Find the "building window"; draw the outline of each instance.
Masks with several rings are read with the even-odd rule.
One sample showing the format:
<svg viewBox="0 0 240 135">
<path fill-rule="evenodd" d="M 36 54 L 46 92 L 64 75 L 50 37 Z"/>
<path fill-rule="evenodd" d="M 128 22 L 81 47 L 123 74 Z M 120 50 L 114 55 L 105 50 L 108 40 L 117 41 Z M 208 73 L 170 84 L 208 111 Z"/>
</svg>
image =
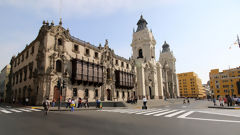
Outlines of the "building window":
<svg viewBox="0 0 240 135">
<path fill-rule="evenodd" d="M 98 52 L 95 52 L 95 58 L 98 58 Z"/>
<path fill-rule="evenodd" d="M 85 52 L 86 55 L 89 55 L 89 49 L 86 49 Z"/>
<path fill-rule="evenodd" d="M 115 64 L 118 65 L 118 60 L 115 60 Z"/>
<path fill-rule="evenodd" d="M 95 97 L 98 97 L 98 90 L 96 88 L 95 93 Z"/>
<path fill-rule="evenodd" d="M 79 50 L 79 46 L 75 44 L 74 47 L 74 51 L 78 52 Z"/>
<path fill-rule="evenodd" d="M 143 54 L 142 49 L 139 49 L 138 56 L 138 58 L 143 58 Z"/>
<path fill-rule="evenodd" d="M 125 92 L 123 90 L 122 95 L 123 99 L 125 96 Z"/>
<path fill-rule="evenodd" d="M 20 81 L 19 81 L 21 84 L 22 80 L 22 69 L 20 72 Z"/>
<path fill-rule="evenodd" d="M 62 39 L 60 37 L 58 40 L 58 45 L 62 45 Z"/>
<path fill-rule="evenodd" d="M 62 62 L 59 60 L 57 60 L 56 63 L 56 72 L 62 72 Z"/>
<path fill-rule="evenodd" d="M 121 62 L 121 66 L 124 67 L 124 62 Z"/>
<path fill-rule="evenodd" d="M 129 68 L 129 64 L 127 64 L 126 66 L 127 70 Z"/>
<path fill-rule="evenodd" d="M 22 63 L 24 60 L 24 52 L 22 55 Z"/>
<path fill-rule="evenodd" d="M 76 97 L 77 95 L 77 88 L 73 88 L 73 96 Z"/>
<path fill-rule="evenodd" d="M 89 90 L 87 89 L 85 89 L 85 98 L 88 98 L 89 96 Z"/>
</svg>

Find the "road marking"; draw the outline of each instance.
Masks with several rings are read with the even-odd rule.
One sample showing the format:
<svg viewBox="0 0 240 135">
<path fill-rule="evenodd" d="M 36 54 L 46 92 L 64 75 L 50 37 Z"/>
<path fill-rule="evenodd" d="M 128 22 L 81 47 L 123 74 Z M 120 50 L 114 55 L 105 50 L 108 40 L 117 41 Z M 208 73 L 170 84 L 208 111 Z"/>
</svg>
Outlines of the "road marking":
<svg viewBox="0 0 240 135">
<path fill-rule="evenodd" d="M 167 110 L 162 110 L 158 111 L 145 114 L 143 115 L 150 115 L 162 112 L 167 111 L 170 109 L 165 109 Z"/>
<path fill-rule="evenodd" d="M 189 115 L 193 113 L 194 113 L 194 111 L 191 111 L 187 112 L 177 117 L 180 118 L 185 118 Z"/>
<path fill-rule="evenodd" d="M 174 112 L 176 113 L 169 114 L 163 117 L 172 117 L 182 113 L 186 111 L 183 110 L 182 111 Z"/>
<path fill-rule="evenodd" d="M 227 116 L 240 117 L 240 115 L 234 115 L 221 113 L 212 112 L 204 111 L 195 111 L 197 112 L 211 114 L 222 115 Z"/>
<path fill-rule="evenodd" d="M 0 110 L 1 112 L 6 113 L 12 113 L 12 112 L 5 110 Z"/>
<path fill-rule="evenodd" d="M 172 110 L 170 111 L 169 111 L 157 114 L 153 115 L 154 116 L 159 116 L 171 113 L 172 112 L 178 111 L 176 110 Z"/>
<path fill-rule="evenodd" d="M 10 111 L 17 112 L 23 112 L 15 109 L 14 109 L 9 109 Z"/>
<path fill-rule="evenodd" d="M 36 111 L 40 111 L 42 110 L 35 109 L 31 109 L 29 110 Z"/>
<path fill-rule="evenodd" d="M 19 110 L 27 112 L 32 112 L 32 111 L 25 109 L 17 109 Z"/>
<path fill-rule="evenodd" d="M 136 113 L 134 114 L 142 114 L 151 112 L 156 111 L 161 109 L 153 109 L 151 110 L 143 110 L 142 112 Z"/>
<path fill-rule="evenodd" d="M 240 123 L 240 121 L 226 120 L 212 119 L 207 119 L 199 118 L 187 117 L 182 118 L 184 119 L 188 119 L 197 120 L 208 121 L 221 122 L 225 122 L 236 123 Z"/>
</svg>

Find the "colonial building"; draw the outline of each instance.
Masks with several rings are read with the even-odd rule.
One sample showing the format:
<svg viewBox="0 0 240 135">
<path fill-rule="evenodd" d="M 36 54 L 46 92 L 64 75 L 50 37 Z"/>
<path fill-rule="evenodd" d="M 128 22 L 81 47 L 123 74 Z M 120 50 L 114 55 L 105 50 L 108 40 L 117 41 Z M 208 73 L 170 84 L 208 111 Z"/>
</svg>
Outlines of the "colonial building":
<svg viewBox="0 0 240 135">
<path fill-rule="evenodd" d="M 42 26 L 36 39 L 26 46 L 24 50 L 16 56 L 12 57 L 11 63 L 10 88 L 12 91 L 12 98 L 16 99 L 17 102 L 22 102 L 27 96 L 32 104 L 40 104 L 46 98 L 65 101 L 69 98 L 88 98 L 89 101 L 94 101 L 99 98 L 103 101 L 122 101 L 135 96 L 141 99 L 144 96 L 157 99 L 164 97 L 164 87 L 163 83 L 168 82 L 169 79 L 162 79 L 162 68 L 161 63 L 155 60 L 155 48 L 156 42 L 151 31 L 148 30 L 146 20 L 141 17 L 137 24 L 138 26 L 137 31 L 133 33 L 132 47 L 133 55 L 130 59 L 123 58 L 115 54 L 113 50 L 110 48 L 107 39 L 104 45 L 95 46 L 70 35 L 69 30 L 62 27 L 62 21 L 60 21 L 58 25 L 50 24 L 44 21 Z M 167 97 L 176 97 L 177 92 L 174 88 L 174 84 L 167 89 L 172 95 L 167 95 Z M 65 87 L 59 87 L 59 82 L 65 84 Z M 172 70 L 175 72 L 175 66 Z M 170 60 L 166 60 L 167 64 Z"/>
<path fill-rule="evenodd" d="M 220 73 L 219 69 L 213 69 L 209 72 L 210 84 L 210 89 L 215 97 L 216 98 L 228 96 L 235 97 L 240 97 L 240 67 L 236 67 L 238 68 L 235 68 L 224 70 L 221 72 Z"/>
<path fill-rule="evenodd" d="M 5 101 L 6 95 L 7 84 L 9 79 L 8 80 L 9 77 L 8 76 L 10 72 L 10 65 L 6 65 L 1 71 L 0 76 L 0 102 L 3 101 Z"/>
<path fill-rule="evenodd" d="M 177 74 L 179 82 L 180 95 L 181 97 L 196 98 L 200 98 L 202 99 L 206 97 L 206 94 L 202 85 L 202 81 L 201 80 L 196 73 L 192 72 L 188 72 L 184 73 L 181 73 Z"/>
</svg>

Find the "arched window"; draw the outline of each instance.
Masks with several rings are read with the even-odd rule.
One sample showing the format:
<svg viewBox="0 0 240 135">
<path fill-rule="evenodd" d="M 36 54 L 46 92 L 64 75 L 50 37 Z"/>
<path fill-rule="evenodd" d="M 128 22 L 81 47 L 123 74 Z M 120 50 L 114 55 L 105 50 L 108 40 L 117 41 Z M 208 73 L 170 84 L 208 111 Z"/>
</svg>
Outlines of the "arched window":
<svg viewBox="0 0 240 135">
<path fill-rule="evenodd" d="M 61 60 L 57 60 L 56 63 L 56 72 L 62 72 L 62 64 Z"/>
<path fill-rule="evenodd" d="M 89 90 L 87 89 L 85 89 L 85 97 L 88 97 L 89 95 Z"/>
<path fill-rule="evenodd" d="M 139 53 L 138 58 L 143 58 L 143 54 L 142 49 L 139 49 Z"/>
<path fill-rule="evenodd" d="M 58 40 L 58 45 L 62 45 L 62 39 L 60 37 Z"/>
</svg>

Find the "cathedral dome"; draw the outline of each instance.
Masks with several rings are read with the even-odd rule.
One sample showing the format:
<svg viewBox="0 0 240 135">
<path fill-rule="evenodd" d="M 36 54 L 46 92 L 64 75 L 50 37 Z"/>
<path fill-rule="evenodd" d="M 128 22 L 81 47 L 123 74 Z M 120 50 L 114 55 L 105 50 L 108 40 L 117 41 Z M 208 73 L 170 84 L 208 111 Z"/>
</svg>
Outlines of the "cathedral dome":
<svg viewBox="0 0 240 135">
<path fill-rule="evenodd" d="M 165 41 L 162 47 L 163 51 L 162 49 L 162 52 L 169 52 L 170 51 L 169 44 Z"/>
<path fill-rule="evenodd" d="M 146 28 L 147 28 L 147 24 L 148 24 L 146 20 L 144 19 L 142 15 L 141 16 L 138 22 L 137 21 L 138 29 L 137 27 L 137 32 Z"/>
</svg>

